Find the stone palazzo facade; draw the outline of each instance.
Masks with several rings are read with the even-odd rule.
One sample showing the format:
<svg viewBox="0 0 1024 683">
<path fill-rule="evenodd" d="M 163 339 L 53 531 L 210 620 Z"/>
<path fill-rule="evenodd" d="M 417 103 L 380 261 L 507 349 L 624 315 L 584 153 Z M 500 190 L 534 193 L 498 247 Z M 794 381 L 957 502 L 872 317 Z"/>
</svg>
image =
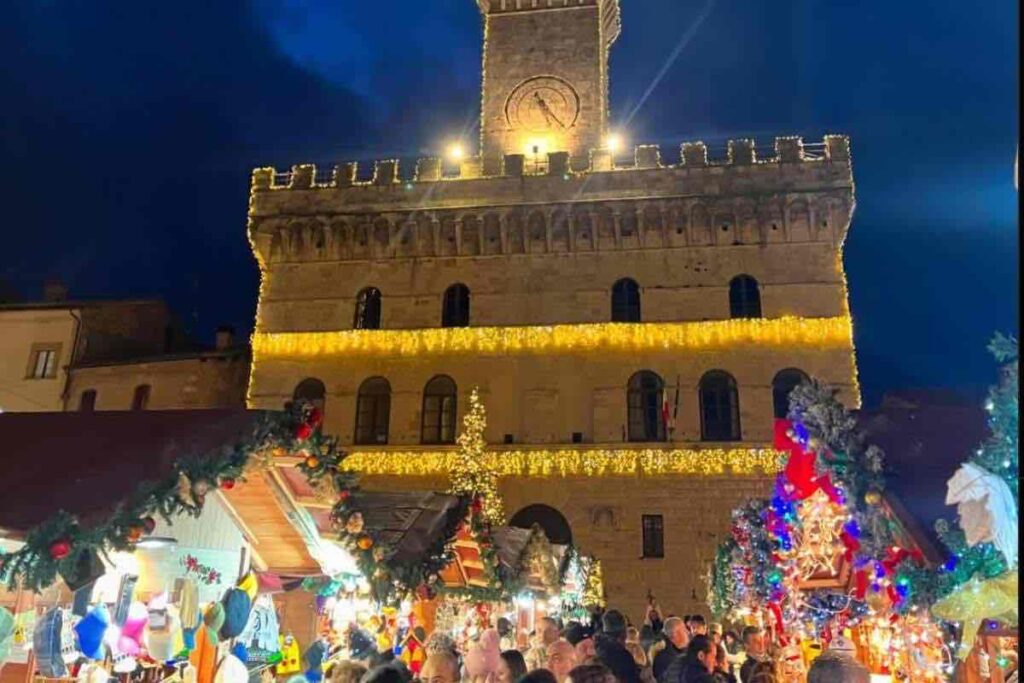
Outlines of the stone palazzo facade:
<svg viewBox="0 0 1024 683">
<path fill-rule="evenodd" d="M 569 540 L 603 561 L 607 591 L 637 621 L 649 590 L 672 613 L 705 611 L 703 575 L 729 525 L 729 511 L 748 498 L 768 492 L 774 468 L 772 425 L 793 385 L 809 375 L 834 385 L 848 405 L 860 404 L 842 250 L 854 207 L 849 141 L 841 135 L 806 144 L 799 137 L 778 137 L 768 152 L 748 140 L 732 140 L 720 159 L 699 142 L 682 143 L 680 164 L 665 165 L 656 146 L 637 146 L 628 162 L 607 145 L 607 54 L 620 28 L 617 0 L 479 0 L 485 32 L 481 149 L 456 165 L 438 158 L 419 159 L 409 180 L 395 160 L 376 161 L 372 180 L 361 181 L 354 163 L 253 171 L 248 234 L 262 273 L 249 392 L 250 407 L 275 408 L 297 396 L 323 404 L 326 428 L 352 451 L 366 487 L 442 489 L 470 391 L 477 386 L 488 411 L 487 436 L 502 464 L 501 490 L 513 524 L 540 523 L 557 541 Z"/>
</svg>

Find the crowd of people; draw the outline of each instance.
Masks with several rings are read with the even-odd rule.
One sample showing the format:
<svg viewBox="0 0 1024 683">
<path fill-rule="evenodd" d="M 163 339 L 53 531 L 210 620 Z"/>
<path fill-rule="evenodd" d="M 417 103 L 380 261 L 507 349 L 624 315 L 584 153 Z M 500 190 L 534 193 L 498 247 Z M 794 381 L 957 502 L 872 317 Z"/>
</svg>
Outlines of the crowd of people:
<svg viewBox="0 0 1024 683">
<path fill-rule="evenodd" d="M 329 683 L 793 683 L 793 678 L 782 671 L 783 654 L 768 646 L 764 631 L 750 625 L 739 632 L 723 630 L 720 624 L 708 624 L 702 615 L 670 616 L 664 619 L 653 605 L 640 628 L 633 627 L 620 611 L 613 609 L 591 615 L 587 623 L 544 617 L 532 633 L 518 632 L 508 620 L 500 617 L 494 627 L 482 630 L 476 638 L 459 646 L 449 635 L 438 631 L 425 638 L 421 656 L 412 666 L 388 649 L 379 651 L 357 632 L 358 644 L 346 650 L 346 660 L 329 660 L 322 673 Z M 821 653 L 797 680 L 812 683 L 869 683 L 868 671 L 854 660 L 850 651 L 838 646 Z"/>
</svg>

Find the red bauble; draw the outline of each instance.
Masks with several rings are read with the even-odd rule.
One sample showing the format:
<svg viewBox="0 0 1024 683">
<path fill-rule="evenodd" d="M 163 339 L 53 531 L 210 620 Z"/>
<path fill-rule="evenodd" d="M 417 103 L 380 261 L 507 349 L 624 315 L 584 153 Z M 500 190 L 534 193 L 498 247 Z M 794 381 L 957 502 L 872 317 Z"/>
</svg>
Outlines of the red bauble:
<svg viewBox="0 0 1024 683">
<path fill-rule="evenodd" d="M 65 539 L 60 539 L 51 544 L 49 548 L 49 553 L 51 558 L 56 561 L 59 561 L 67 557 L 71 551 L 71 544 L 69 540 Z"/>
<path fill-rule="evenodd" d="M 230 490 L 234 488 L 236 481 L 232 478 L 223 478 L 220 483 L 220 487 L 225 490 Z"/>
<path fill-rule="evenodd" d="M 307 423 L 303 423 L 296 426 L 295 431 L 295 438 L 301 441 L 307 440 L 313 434 L 313 427 Z"/>
<path fill-rule="evenodd" d="M 351 492 L 347 490 L 343 490 L 338 492 L 338 497 L 339 501 L 344 501 L 348 500 L 351 496 Z"/>
<path fill-rule="evenodd" d="M 148 516 L 142 519 L 142 525 L 146 533 L 149 534 L 153 533 L 156 527 L 156 521 L 152 516 Z"/>
<path fill-rule="evenodd" d="M 322 411 L 318 408 L 314 407 L 310 412 L 307 419 L 307 423 L 313 428 L 319 427 L 322 423 L 323 419 L 323 415 Z"/>
<path fill-rule="evenodd" d="M 483 504 L 481 498 L 477 497 L 472 500 L 471 508 L 474 513 L 479 513 L 482 509 Z"/>
</svg>

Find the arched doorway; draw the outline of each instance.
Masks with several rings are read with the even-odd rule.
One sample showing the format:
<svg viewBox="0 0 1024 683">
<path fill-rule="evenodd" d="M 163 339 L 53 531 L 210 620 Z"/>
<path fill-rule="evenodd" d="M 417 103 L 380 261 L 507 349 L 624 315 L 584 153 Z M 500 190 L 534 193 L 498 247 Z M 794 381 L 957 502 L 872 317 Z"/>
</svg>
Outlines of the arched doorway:
<svg viewBox="0 0 1024 683">
<path fill-rule="evenodd" d="M 528 529 L 535 524 L 541 527 L 551 544 L 568 545 L 572 543 L 572 535 L 571 528 L 566 518 L 555 508 L 542 504 L 534 504 L 522 508 L 511 517 L 509 526 Z"/>
</svg>

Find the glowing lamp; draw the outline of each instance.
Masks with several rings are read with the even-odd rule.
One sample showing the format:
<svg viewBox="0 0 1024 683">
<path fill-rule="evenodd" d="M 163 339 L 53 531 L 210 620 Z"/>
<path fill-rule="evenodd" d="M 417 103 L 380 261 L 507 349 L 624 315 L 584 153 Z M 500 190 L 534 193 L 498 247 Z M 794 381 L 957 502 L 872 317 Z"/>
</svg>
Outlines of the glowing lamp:
<svg viewBox="0 0 1024 683">
<path fill-rule="evenodd" d="M 619 151 L 623 148 L 624 144 L 622 137 L 616 133 L 610 133 L 606 138 L 605 145 L 608 151 L 612 152 L 613 154 Z"/>
<path fill-rule="evenodd" d="M 465 156 L 465 148 L 459 143 L 452 143 L 447 150 L 447 157 L 453 161 L 461 161 Z"/>
</svg>

